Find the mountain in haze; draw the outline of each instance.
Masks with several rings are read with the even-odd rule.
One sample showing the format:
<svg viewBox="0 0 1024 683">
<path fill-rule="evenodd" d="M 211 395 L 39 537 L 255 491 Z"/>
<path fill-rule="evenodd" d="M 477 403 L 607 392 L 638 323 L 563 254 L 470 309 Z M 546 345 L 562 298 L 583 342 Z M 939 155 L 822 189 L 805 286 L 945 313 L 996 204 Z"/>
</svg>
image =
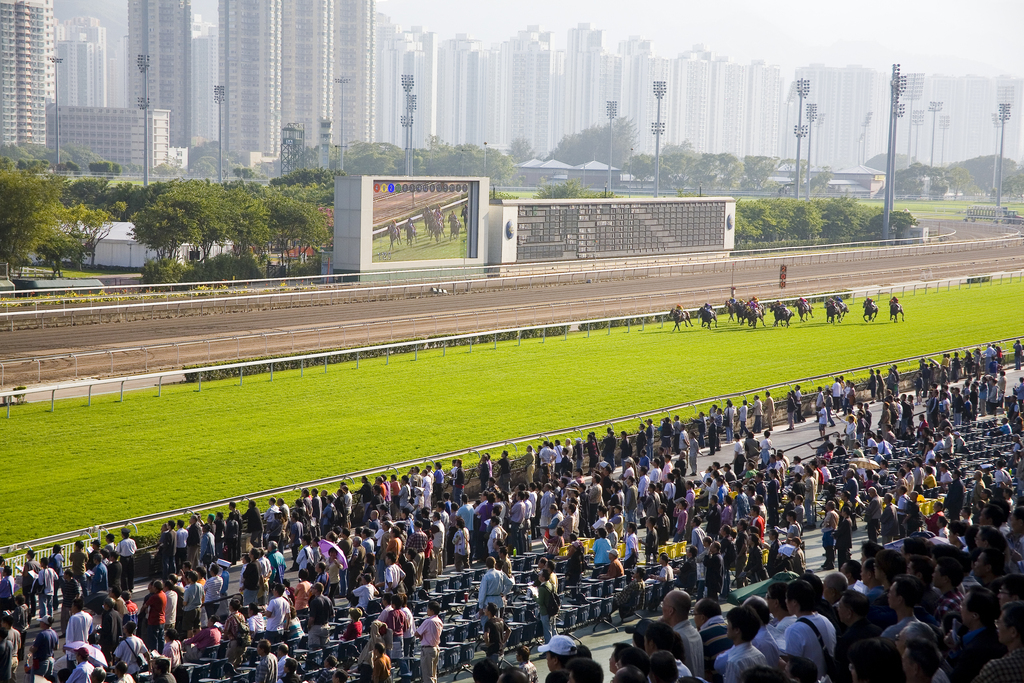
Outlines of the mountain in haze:
<svg viewBox="0 0 1024 683">
<path fill-rule="evenodd" d="M 118 51 L 122 37 L 128 34 L 127 0 L 55 0 L 54 9 L 56 20 L 62 22 L 75 17 L 84 16 L 94 17 L 100 20 L 101 25 L 107 28 L 108 46 Z M 191 4 L 193 13 L 202 15 L 204 21 L 216 23 L 218 12 L 218 0 L 192 0 Z"/>
</svg>

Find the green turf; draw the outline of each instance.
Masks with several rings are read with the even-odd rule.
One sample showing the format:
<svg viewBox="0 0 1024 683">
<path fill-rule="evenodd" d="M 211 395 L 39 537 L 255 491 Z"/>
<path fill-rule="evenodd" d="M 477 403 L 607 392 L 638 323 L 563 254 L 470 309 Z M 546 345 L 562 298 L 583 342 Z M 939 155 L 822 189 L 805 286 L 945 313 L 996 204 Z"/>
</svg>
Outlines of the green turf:
<svg viewBox="0 0 1024 683">
<path fill-rule="evenodd" d="M 13 407 L 11 420 L 0 419 L 9 477 L 0 514 L 0 545 L 61 531 L 404 460 L 520 435 L 556 429 L 701 398 L 975 342 L 1009 337 L 1020 332 L 1019 302 L 1024 285 L 1017 283 L 905 296 L 906 322 L 862 322 L 857 303 L 841 326 L 828 326 L 819 305 L 815 320 L 786 329 L 760 328 L 755 331 L 721 320 L 718 330 L 687 329 L 681 333 L 653 324 L 627 332 L 625 328 L 537 340 L 462 348 L 392 357 L 388 366 L 383 359 L 333 365 L 328 370 L 308 368 L 301 379 L 296 372 L 276 372 L 272 384 L 267 375 L 204 383 L 200 394 L 194 385 L 166 386 L 160 399 L 154 389 L 126 394 L 124 405 L 114 395 L 95 397 L 89 409 L 84 398 L 59 401 L 52 415 L 46 402 Z"/>
<path fill-rule="evenodd" d="M 412 245 L 405 244 L 404 238 L 391 244 L 389 237 L 386 233 L 373 240 L 372 262 L 381 262 L 408 261 L 443 259 L 458 259 L 467 257 L 467 234 L 465 230 L 461 231 L 459 237 L 455 240 L 451 240 L 447 233 L 438 241 L 426 235 L 426 230 L 421 226 L 419 234 Z"/>
</svg>

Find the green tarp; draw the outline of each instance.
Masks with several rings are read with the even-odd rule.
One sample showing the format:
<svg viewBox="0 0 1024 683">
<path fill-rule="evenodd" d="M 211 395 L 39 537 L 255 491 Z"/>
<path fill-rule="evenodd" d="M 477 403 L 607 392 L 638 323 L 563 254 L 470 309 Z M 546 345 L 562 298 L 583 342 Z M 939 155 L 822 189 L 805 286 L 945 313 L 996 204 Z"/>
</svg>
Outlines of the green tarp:
<svg viewBox="0 0 1024 683">
<path fill-rule="evenodd" d="M 731 604 L 738 605 L 751 596 L 765 597 L 769 585 L 780 582 L 787 583 L 800 577 L 796 573 L 790 572 L 780 572 L 773 576 L 768 580 L 753 584 L 740 589 L 731 591 L 727 601 Z"/>
</svg>

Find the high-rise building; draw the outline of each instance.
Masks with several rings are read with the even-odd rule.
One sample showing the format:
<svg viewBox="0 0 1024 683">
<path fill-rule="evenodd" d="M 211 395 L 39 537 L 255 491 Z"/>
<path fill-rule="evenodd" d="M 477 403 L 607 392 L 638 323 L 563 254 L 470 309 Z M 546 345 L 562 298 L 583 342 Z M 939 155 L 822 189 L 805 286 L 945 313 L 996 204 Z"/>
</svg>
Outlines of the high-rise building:
<svg viewBox="0 0 1024 683">
<path fill-rule="evenodd" d="M 384 15 L 378 13 L 376 23 L 376 141 L 405 146 L 405 129 L 401 124 L 401 117 L 406 114 L 406 95 L 402 85 L 402 76 L 410 75 L 414 78 L 412 94 L 416 96 L 416 108 L 413 114 L 413 148 L 426 148 L 430 137 L 437 134 L 437 104 L 435 94 L 437 77 L 438 47 L 436 34 L 416 25 L 407 31 Z"/>
<path fill-rule="evenodd" d="M 0 127 L 2 144 L 44 144 L 46 129 L 46 103 L 54 98 L 54 67 L 49 58 L 54 56 L 55 42 L 53 0 L 0 0 Z"/>
<path fill-rule="evenodd" d="M 149 107 L 170 110 L 171 146 L 186 147 L 191 144 L 192 106 L 192 55 L 191 44 L 192 18 L 190 0 L 128 0 L 129 50 L 126 56 L 126 69 L 131 86 L 128 106 L 137 104 L 138 99 L 145 96 L 145 75 L 137 67 L 138 55 L 144 55 L 149 57 Z"/>
<path fill-rule="evenodd" d="M 90 17 L 77 17 L 56 26 L 56 55 L 62 59 L 56 81 L 59 102 L 63 105 L 99 107 L 108 106 L 107 43 L 106 28 L 101 27 L 98 19 Z"/>
<path fill-rule="evenodd" d="M 349 79 L 344 86 L 344 104 L 342 104 L 342 87 L 334 88 L 334 118 L 338 123 L 334 130 L 335 144 L 347 144 L 354 141 L 375 141 L 376 59 L 375 34 L 376 0 L 335 0 L 334 37 L 334 78 Z"/>
<path fill-rule="evenodd" d="M 136 108 L 86 107 L 67 107 L 61 104 L 59 108 L 61 145 L 74 144 L 85 146 L 104 159 L 124 165 L 144 166 L 146 150 L 144 144 L 146 127 L 144 111 Z M 167 110 L 149 109 L 152 164 L 158 166 L 169 162 L 169 122 L 170 114 Z M 49 121 L 46 143 L 51 150 L 55 143 L 55 128 L 53 119 L 56 108 L 52 103 L 46 107 L 46 114 Z"/>
<path fill-rule="evenodd" d="M 197 14 L 193 17 L 192 32 L 192 135 L 194 140 L 214 141 L 218 139 L 218 115 L 217 106 L 213 98 L 213 87 L 219 84 L 220 73 L 219 48 L 219 38 L 216 24 L 203 21 L 201 15 Z"/>
<path fill-rule="evenodd" d="M 307 134 L 306 146 L 318 145 L 317 131 L 321 120 L 330 118 L 333 110 L 334 74 L 335 0 L 283 0 L 281 28 L 281 118 L 283 124 L 302 123 Z"/>
<path fill-rule="evenodd" d="M 1024 79 L 1006 77 L 990 78 L 972 75 L 959 77 L 937 75 L 926 78 L 922 103 L 924 110 L 930 101 L 943 102 L 941 115 L 949 116 L 950 126 L 945 132 L 945 149 L 941 147 L 943 132 L 936 130 L 935 164 L 955 162 L 977 157 L 998 154 L 999 128 L 994 126 L 992 118 L 997 112 L 999 102 L 1011 104 L 1011 116 L 1005 125 L 1004 159 L 1024 159 L 1024 110 Z M 925 146 L 925 140 L 930 145 L 932 118 L 929 114 L 920 130 L 922 151 L 918 154 L 918 161 L 928 164 L 930 151 Z"/>
<path fill-rule="evenodd" d="M 279 153 L 282 122 L 281 109 L 282 0 L 220 0 L 219 17 L 221 75 L 219 81 L 225 86 L 224 119 L 224 148 L 235 152 L 258 153 L 268 157 L 276 157 Z"/>
<path fill-rule="evenodd" d="M 887 143 L 888 107 L 888 75 L 862 66 L 830 67 L 820 64 L 797 68 L 795 78 L 809 80 L 809 94 L 804 100 L 804 118 L 806 122 L 806 103 L 817 104 L 817 114 L 821 121 L 811 132 L 811 161 L 814 166 L 830 166 L 834 169 L 857 165 L 884 151 Z M 799 99 L 794 97 L 779 111 L 784 125 L 783 135 L 790 137 L 789 158 L 796 152 L 793 142 L 793 126 L 797 124 Z M 870 111 L 872 116 L 868 127 L 862 125 Z M 909 111 L 907 117 L 901 120 L 901 126 L 909 126 Z M 804 144 L 802 154 L 806 155 L 808 145 Z"/>
<path fill-rule="evenodd" d="M 779 67 L 775 65 L 767 65 L 762 61 L 753 61 L 746 69 L 746 109 L 744 154 L 755 156 L 776 156 L 779 133 L 779 110 L 781 99 L 782 78 Z"/>
<path fill-rule="evenodd" d="M 622 83 L 618 109 L 619 115 L 632 121 L 637 130 L 637 143 L 634 153 L 655 153 L 655 139 L 651 133 L 652 125 L 657 120 L 657 101 L 653 94 L 653 84 L 657 81 L 668 81 L 671 73 L 671 61 L 656 56 L 653 51 L 651 41 L 639 36 L 632 36 L 619 44 L 619 55 L 622 61 Z M 667 112 L 663 103 L 663 122 Z"/>
<path fill-rule="evenodd" d="M 527 140 L 538 157 L 543 156 L 556 146 L 561 136 L 563 99 L 560 85 L 564 72 L 564 52 L 552 50 L 552 33 L 541 30 L 540 26 L 534 24 L 503 45 L 502 49 L 507 55 L 508 72 L 507 76 L 509 143 L 519 139 Z"/>
<path fill-rule="evenodd" d="M 480 146 L 488 139 L 488 83 L 490 51 L 486 50 L 481 42 L 466 34 L 456 34 L 455 38 L 441 42 L 438 52 L 437 101 L 438 135 L 442 140 L 451 144 L 472 144 Z"/>
<path fill-rule="evenodd" d="M 569 30 L 565 61 L 564 104 L 564 134 L 576 133 L 591 126 L 604 124 L 606 119 L 606 101 L 618 100 L 621 92 L 622 64 L 620 57 L 606 52 L 604 46 L 604 30 L 593 29 L 590 23 L 581 23 L 575 28 Z"/>
</svg>

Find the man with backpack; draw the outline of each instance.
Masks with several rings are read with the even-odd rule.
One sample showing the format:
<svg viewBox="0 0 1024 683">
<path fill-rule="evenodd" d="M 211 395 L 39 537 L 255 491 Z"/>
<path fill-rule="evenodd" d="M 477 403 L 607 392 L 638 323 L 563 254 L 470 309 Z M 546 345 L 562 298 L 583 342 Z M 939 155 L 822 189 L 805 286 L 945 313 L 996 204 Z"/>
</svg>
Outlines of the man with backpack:
<svg viewBox="0 0 1024 683">
<path fill-rule="evenodd" d="M 798 579 L 787 585 L 786 602 L 789 613 L 797 617 L 796 621 L 786 629 L 783 657 L 804 657 L 814 662 L 817 667 L 819 678 L 829 675 L 832 680 L 836 680 L 836 669 L 833 657 L 836 643 L 836 631 L 831 621 L 814 610 L 818 599 L 813 587 L 806 580 Z"/>
<path fill-rule="evenodd" d="M 560 606 L 560 600 L 552 580 L 552 574 L 550 568 L 545 568 L 536 581 L 538 613 L 541 621 L 544 644 L 550 642 L 552 635 L 552 622 L 556 619 Z"/>
</svg>

